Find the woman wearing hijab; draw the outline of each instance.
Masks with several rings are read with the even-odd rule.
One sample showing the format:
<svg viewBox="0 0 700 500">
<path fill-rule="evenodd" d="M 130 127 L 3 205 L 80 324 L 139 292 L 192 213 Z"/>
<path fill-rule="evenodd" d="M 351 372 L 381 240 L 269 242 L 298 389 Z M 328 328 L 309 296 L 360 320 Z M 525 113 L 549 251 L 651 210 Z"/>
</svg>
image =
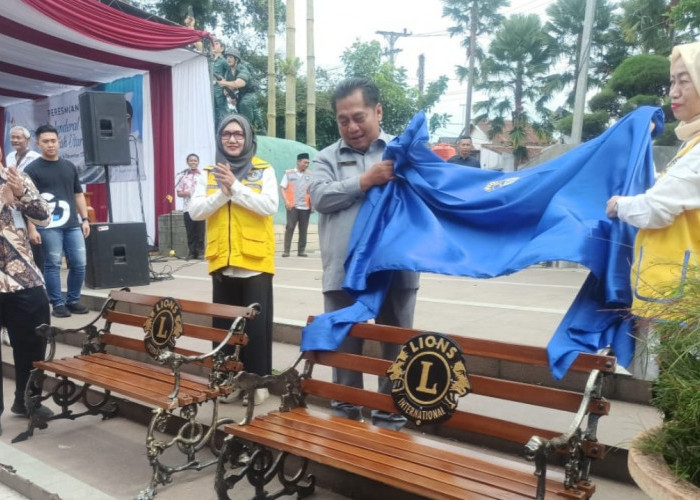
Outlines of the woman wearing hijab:
<svg viewBox="0 0 700 500">
<path fill-rule="evenodd" d="M 632 267 L 631 279 L 633 292 L 632 312 L 639 317 L 660 317 L 663 313 L 664 304 L 677 297 L 661 295 L 660 290 L 668 290 L 671 284 L 681 284 L 688 266 L 697 266 L 700 261 L 700 42 L 675 46 L 670 57 L 670 90 L 671 108 L 675 117 L 681 121 L 675 130 L 676 135 L 684 143 L 655 184 L 643 194 L 629 197 L 613 196 L 607 201 L 606 211 L 609 218 L 617 218 L 639 228 L 635 243 L 635 261 Z M 631 372 L 640 378 L 653 379 L 658 375 L 658 369 L 651 360 L 646 360 L 650 365 L 645 367 L 645 342 L 638 341 Z"/>
<path fill-rule="evenodd" d="M 278 210 L 277 180 L 270 164 L 254 156 L 257 148 L 256 137 L 246 117 L 233 113 L 222 120 L 217 133 L 217 166 L 206 168 L 208 175 L 200 177 L 188 211 L 193 220 L 206 220 L 207 243 L 205 253 L 209 273 L 212 277 L 214 303 L 243 306 L 256 302 L 260 304 L 261 311 L 257 318 L 247 324 L 248 344 L 243 350 L 241 360 L 246 371 L 262 375 L 270 375 L 272 368 L 272 336 L 273 302 L 272 285 L 275 245 L 273 225 L 273 216 Z M 257 389 L 254 404 L 259 404 L 269 396 L 267 389 Z M 214 327 L 229 328 L 230 322 L 214 319 Z"/>
</svg>

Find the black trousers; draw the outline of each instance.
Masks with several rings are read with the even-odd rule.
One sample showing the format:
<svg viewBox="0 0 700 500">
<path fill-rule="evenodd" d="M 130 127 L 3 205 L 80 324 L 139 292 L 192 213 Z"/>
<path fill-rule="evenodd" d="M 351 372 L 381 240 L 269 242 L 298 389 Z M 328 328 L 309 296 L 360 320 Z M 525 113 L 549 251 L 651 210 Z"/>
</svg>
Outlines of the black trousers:
<svg viewBox="0 0 700 500">
<path fill-rule="evenodd" d="M 261 375 L 270 375 L 272 370 L 272 341 L 273 319 L 273 292 L 272 281 L 273 275 L 264 273 L 247 278 L 234 278 L 215 273 L 212 278 L 213 288 L 213 302 L 218 303 L 245 307 L 256 302 L 260 304 L 261 310 L 257 317 L 246 324 L 246 332 L 249 338 L 247 346 L 242 349 L 241 358 L 245 371 Z M 228 329 L 233 321 L 220 318 L 214 318 L 212 323 L 214 327 Z M 228 345 L 225 349 L 230 353 L 234 350 Z"/>
<path fill-rule="evenodd" d="M 0 323 L 7 328 L 12 346 L 15 369 L 15 400 L 23 403 L 25 390 L 33 362 L 45 359 L 46 341 L 35 333 L 35 328 L 40 325 L 50 323 L 50 310 L 48 297 L 44 286 L 0 294 Z M 0 414 L 4 409 L 4 401 L 2 385 L 2 373 L 0 369 Z"/>
<path fill-rule="evenodd" d="M 298 254 L 304 254 L 307 242 L 307 233 L 311 210 L 302 210 L 295 208 L 291 210 L 287 209 L 287 218 L 284 242 L 284 253 L 289 253 L 290 251 L 292 239 L 295 228 L 298 222 L 299 227 L 298 250 Z"/>
<path fill-rule="evenodd" d="M 200 258 L 204 256 L 204 251 L 205 221 L 196 221 L 191 219 L 188 212 L 184 212 L 184 220 L 187 238 L 188 250 L 188 256 L 194 258 Z"/>
</svg>

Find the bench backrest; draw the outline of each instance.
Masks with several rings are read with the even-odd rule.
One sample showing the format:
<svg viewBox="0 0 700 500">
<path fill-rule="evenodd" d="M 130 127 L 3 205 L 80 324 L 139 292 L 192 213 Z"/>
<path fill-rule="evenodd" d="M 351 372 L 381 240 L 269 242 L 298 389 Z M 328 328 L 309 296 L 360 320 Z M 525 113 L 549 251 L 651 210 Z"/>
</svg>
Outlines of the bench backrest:
<svg viewBox="0 0 700 500">
<path fill-rule="evenodd" d="M 518 421 L 523 419 L 517 410 L 498 412 L 498 417 L 468 412 L 470 398 L 477 395 L 495 399 L 575 413 L 579 411 L 583 399 L 584 381 L 580 391 L 568 390 L 511 380 L 495 376 L 473 374 L 470 368 L 484 358 L 546 368 L 548 363 L 546 349 L 467 337 L 448 335 L 462 348 L 472 393 L 463 398 L 459 407 L 450 419 L 440 425 L 506 440 L 525 445 L 534 434 L 549 440 L 567 431 L 566 425 L 557 429 L 545 429 Z M 338 385 L 327 381 L 306 377 L 301 381 L 304 394 L 342 401 L 388 412 L 397 412 L 391 396 L 368 390 L 364 390 Z M 312 351 L 304 353 L 304 358 L 313 364 L 358 371 L 368 374 L 384 376 L 393 362 L 366 355 L 355 355 L 338 352 Z M 422 331 L 372 324 L 361 323 L 353 326 L 349 335 L 367 340 L 404 344 Z M 569 371 L 588 373 L 598 370 L 601 374 L 614 372 L 616 359 L 612 356 L 580 353 Z M 596 415 L 608 414 L 609 404 L 600 393 L 594 393 L 588 408 L 589 413 Z"/>
<path fill-rule="evenodd" d="M 101 340 L 104 344 L 139 352 L 146 352 L 143 340 L 145 333 L 137 337 L 120 333 L 113 325 L 118 324 L 143 328 L 153 307 L 162 297 L 136 293 L 123 289 L 110 291 L 108 300 L 103 308 L 101 316 L 106 322 Z M 181 299 L 177 299 L 181 309 L 183 321 L 182 336 L 178 343 L 182 343 L 182 337 L 188 337 L 209 342 L 202 343 L 201 349 L 191 347 L 185 348 L 176 346 L 174 351 L 185 356 L 194 356 L 211 351 L 211 341 L 221 342 L 227 336 L 228 330 L 211 326 L 211 318 L 216 317 L 233 321 L 237 316 L 249 319 L 255 315 L 252 308 L 209 303 Z M 243 346 L 247 344 L 247 335 L 234 333 L 227 344 L 235 346 Z M 211 367 L 211 359 L 206 359 L 203 364 Z M 242 368 L 230 367 L 234 372 Z"/>
</svg>

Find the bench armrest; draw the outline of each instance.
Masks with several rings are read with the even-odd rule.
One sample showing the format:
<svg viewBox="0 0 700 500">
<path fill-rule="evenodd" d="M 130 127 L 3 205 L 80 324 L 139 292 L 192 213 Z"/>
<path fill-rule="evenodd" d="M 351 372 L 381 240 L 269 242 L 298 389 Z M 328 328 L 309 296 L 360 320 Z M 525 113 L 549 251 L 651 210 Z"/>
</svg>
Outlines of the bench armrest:
<svg viewBox="0 0 700 500">
<path fill-rule="evenodd" d="M 265 388 L 270 389 L 274 387 L 282 388 L 281 401 L 278 409 L 282 412 L 290 411 L 293 408 L 305 405 L 303 395 L 301 388 L 301 377 L 297 369 L 297 365 L 301 356 L 292 366 L 277 374 L 263 376 L 243 371 L 239 372 L 233 379 L 233 389 L 239 389 L 247 395 L 250 402 L 253 402 L 255 390 Z M 250 423 L 254 416 L 255 404 L 247 404 L 246 413 L 245 419 L 239 425 L 246 425 Z"/>
<path fill-rule="evenodd" d="M 238 361 L 240 356 L 240 345 L 236 346 L 233 354 L 225 355 L 220 351 L 227 345 L 233 335 L 245 335 L 246 317 L 239 316 L 234 319 L 224 339 L 210 352 L 198 355 L 185 355 L 169 350 L 162 351 L 155 360 L 159 363 L 171 369 L 174 377 L 174 385 L 173 390 L 169 397 L 173 399 L 177 397 L 180 387 L 180 369 L 182 365 L 195 362 L 201 362 L 207 359 L 212 359 L 213 366 L 210 378 L 212 386 L 231 385 L 233 380 L 233 373 L 228 368 L 230 361 Z M 260 305 L 255 303 L 248 306 L 254 310 L 252 318 L 260 311 Z"/>
<path fill-rule="evenodd" d="M 608 408 L 602 396 L 602 385 L 606 373 L 599 370 L 592 370 L 588 378 L 579 408 L 572 421 L 566 433 L 548 440 L 534 435 L 525 446 L 525 455 L 528 460 L 535 461 L 536 469 L 535 474 L 538 478 L 537 498 L 543 498 L 545 484 L 547 459 L 550 454 L 557 451 L 568 453 L 565 470 L 564 487 L 568 489 L 575 487 L 579 481 L 587 481 L 589 476 L 591 458 L 601 458 L 604 454 L 604 446 L 597 443 L 597 423 L 603 413 L 591 413 L 592 402 L 597 400 L 597 408 Z M 588 420 L 585 430 L 583 427 L 586 416 Z"/>
<path fill-rule="evenodd" d="M 85 336 L 81 352 L 81 354 L 87 354 L 97 352 L 101 352 L 103 349 L 102 344 L 99 338 L 100 332 L 94 324 L 103 316 L 101 311 L 90 323 L 78 328 L 63 328 L 46 324 L 39 325 L 35 330 L 36 334 L 45 339 L 49 348 L 49 352 L 44 360 L 50 361 L 54 359 L 56 350 L 56 337 L 60 334 L 81 334 Z"/>
</svg>

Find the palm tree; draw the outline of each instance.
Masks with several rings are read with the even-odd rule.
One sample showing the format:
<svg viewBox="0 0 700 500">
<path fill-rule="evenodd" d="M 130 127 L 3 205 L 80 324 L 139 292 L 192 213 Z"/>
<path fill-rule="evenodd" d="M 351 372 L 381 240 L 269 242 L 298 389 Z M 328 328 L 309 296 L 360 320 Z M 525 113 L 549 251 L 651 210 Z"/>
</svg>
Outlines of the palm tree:
<svg viewBox="0 0 700 500">
<path fill-rule="evenodd" d="M 466 49 L 468 61 L 468 67 L 458 65 L 456 72 L 460 83 L 467 79 L 467 90 L 465 112 L 465 127 L 461 135 L 469 135 L 471 120 L 472 95 L 477 76 L 476 67 L 476 59 L 481 59 L 483 55 L 478 46 L 477 37 L 482 34 L 493 31 L 502 21 L 504 17 L 496 12 L 502 7 L 508 5 L 508 0 L 491 0 L 486 2 L 475 0 L 443 0 L 443 17 L 448 17 L 455 21 L 455 25 L 447 29 L 451 37 L 456 36 L 462 37 L 461 45 Z"/>
<path fill-rule="evenodd" d="M 623 12 L 621 22 L 622 33 L 626 41 L 637 46 L 645 53 L 653 53 L 661 55 L 668 55 L 675 42 L 673 24 L 668 16 L 671 7 L 667 0 L 626 0 L 620 3 Z M 670 2 L 674 5 L 678 0 Z"/>
<path fill-rule="evenodd" d="M 549 75 L 545 91 L 549 94 L 559 92 L 572 85 L 573 87 L 567 101 L 569 105 L 573 104 L 579 69 L 581 65 L 580 57 L 583 31 L 583 22 L 587 0 L 558 0 L 546 9 L 549 20 L 545 25 L 544 29 L 556 40 L 560 58 L 565 60 L 567 64 L 566 70 L 560 73 Z M 605 0 L 596 0 L 595 19 L 593 28 L 589 67 L 594 68 L 599 60 L 604 56 L 606 35 L 611 25 L 612 17 L 612 6 Z M 588 77 L 591 86 L 601 86 L 601 80 L 591 73 Z"/>
<path fill-rule="evenodd" d="M 489 57 L 481 64 L 482 81 L 476 85 L 476 89 L 487 92 L 488 99 L 475 104 L 475 110 L 483 112 L 476 120 L 492 118 L 491 134 L 494 136 L 503 130 L 504 120 L 507 112 L 511 112 L 512 126 L 510 135 L 516 167 L 522 163 L 526 157 L 525 139 L 527 127 L 531 120 L 525 109 L 525 103 L 534 104 L 536 111 L 542 111 L 547 97 L 542 95 L 543 76 L 547 74 L 556 57 L 556 45 L 554 39 L 546 33 L 537 15 L 533 14 L 528 15 L 516 14 L 507 19 L 495 34 L 489 48 Z"/>
</svg>

